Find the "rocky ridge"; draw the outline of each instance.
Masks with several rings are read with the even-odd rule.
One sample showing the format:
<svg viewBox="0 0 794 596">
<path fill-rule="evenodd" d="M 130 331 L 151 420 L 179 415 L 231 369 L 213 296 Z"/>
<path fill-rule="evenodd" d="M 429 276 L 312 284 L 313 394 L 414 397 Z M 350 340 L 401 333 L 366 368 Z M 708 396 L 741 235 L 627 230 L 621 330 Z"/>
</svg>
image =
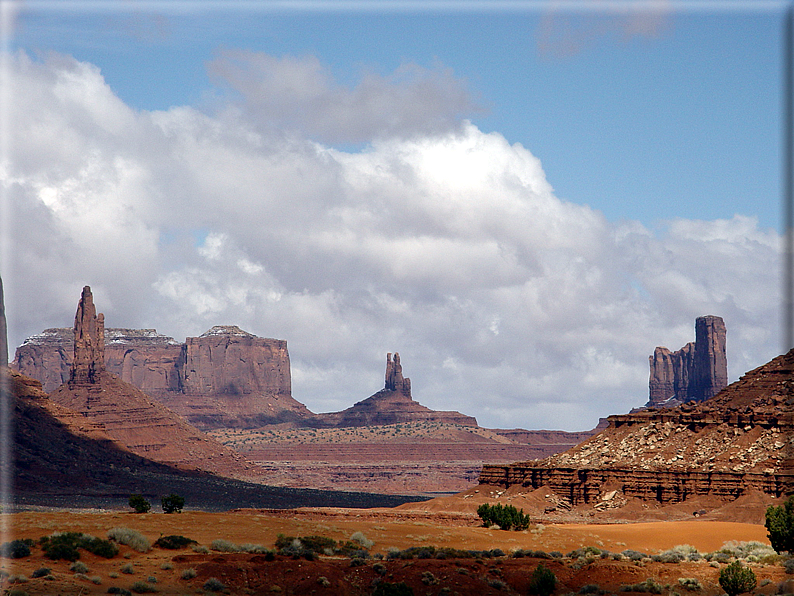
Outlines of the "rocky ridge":
<svg viewBox="0 0 794 596">
<path fill-rule="evenodd" d="M 711 399 L 703 402 L 692 402 L 670 409 L 652 409 L 608 417 L 609 428 L 572 449 L 544 459 L 503 465 L 485 465 L 479 479 L 479 483 L 503 486 L 547 487 L 570 504 L 594 503 L 602 507 L 619 505 L 632 497 L 663 503 L 675 503 L 700 495 L 711 495 L 730 501 L 754 490 L 777 498 L 794 490 L 794 472 L 792 454 L 794 447 L 794 355 L 793 350 L 746 374 Z"/>
</svg>

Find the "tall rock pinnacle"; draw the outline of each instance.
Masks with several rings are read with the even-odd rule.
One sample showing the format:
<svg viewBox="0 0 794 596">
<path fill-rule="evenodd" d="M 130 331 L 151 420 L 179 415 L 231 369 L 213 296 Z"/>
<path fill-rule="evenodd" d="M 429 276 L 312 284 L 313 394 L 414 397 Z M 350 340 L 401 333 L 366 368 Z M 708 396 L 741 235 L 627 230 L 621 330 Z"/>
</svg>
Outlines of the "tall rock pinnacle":
<svg viewBox="0 0 794 596">
<path fill-rule="evenodd" d="M 649 358 L 650 371 L 648 407 L 665 406 L 672 406 L 689 401 L 703 401 L 711 398 L 727 386 L 726 329 L 723 319 L 717 316 L 709 315 L 696 318 L 695 326 L 696 339 L 675 352 L 659 346 Z"/>
<path fill-rule="evenodd" d="M 7 332 L 7 323 L 5 313 L 3 287 L 2 282 L 2 278 L 0 278 L 0 368 L 8 366 L 8 355 Z"/>
<path fill-rule="evenodd" d="M 92 294 L 89 286 L 84 286 L 76 313 L 74 327 L 74 357 L 70 373 L 70 384 L 91 384 L 98 383 L 105 369 L 104 358 L 104 315 L 96 313 Z"/>
<path fill-rule="evenodd" d="M 410 398 L 411 396 L 411 386 L 410 379 L 403 377 L 399 353 L 395 352 L 392 360 L 392 353 L 387 353 L 387 358 L 385 380 L 385 388 L 386 390 L 399 392 Z"/>
</svg>

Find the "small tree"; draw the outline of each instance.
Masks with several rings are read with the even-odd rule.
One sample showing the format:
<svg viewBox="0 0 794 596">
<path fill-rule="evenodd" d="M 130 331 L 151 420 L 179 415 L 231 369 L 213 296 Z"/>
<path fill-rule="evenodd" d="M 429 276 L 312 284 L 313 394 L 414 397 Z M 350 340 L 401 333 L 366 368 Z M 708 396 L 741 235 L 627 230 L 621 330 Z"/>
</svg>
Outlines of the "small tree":
<svg viewBox="0 0 794 596">
<path fill-rule="evenodd" d="M 737 596 L 740 594 L 752 591 L 756 586 L 756 577 L 753 571 L 749 568 L 743 566 L 739 561 L 735 561 L 720 571 L 719 580 L 719 584 L 724 589 L 728 596 Z"/>
<path fill-rule="evenodd" d="M 170 495 L 161 497 L 161 506 L 164 513 L 180 513 L 185 503 L 185 499 L 177 494 L 171 493 Z"/>
<path fill-rule="evenodd" d="M 512 505 L 505 506 L 498 504 L 492 506 L 486 503 L 479 506 L 477 510 L 477 514 L 483 521 L 483 525 L 487 527 L 495 524 L 504 530 L 508 530 L 512 529 L 519 530 L 525 530 L 529 525 L 530 520 L 529 516 L 524 514 L 522 509 L 519 511 Z"/>
<path fill-rule="evenodd" d="M 557 580 L 555 574 L 541 563 L 535 570 L 532 575 L 529 586 L 529 593 L 538 596 L 549 596 L 555 591 Z"/>
<path fill-rule="evenodd" d="M 766 510 L 765 521 L 765 526 L 768 531 L 768 537 L 773 548 L 779 553 L 788 552 L 794 555 L 794 495 L 791 495 L 783 506 L 771 506 Z"/>
<path fill-rule="evenodd" d="M 130 507 L 134 509 L 136 513 L 147 513 L 151 508 L 151 504 L 140 494 L 131 494 L 128 502 Z"/>
</svg>

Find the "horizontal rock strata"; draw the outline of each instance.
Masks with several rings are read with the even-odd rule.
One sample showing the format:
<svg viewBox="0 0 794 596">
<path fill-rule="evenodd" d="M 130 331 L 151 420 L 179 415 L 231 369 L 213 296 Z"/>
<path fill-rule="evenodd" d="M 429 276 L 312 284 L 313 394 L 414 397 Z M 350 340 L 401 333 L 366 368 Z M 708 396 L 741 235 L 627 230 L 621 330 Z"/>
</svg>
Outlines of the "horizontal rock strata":
<svg viewBox="0 0 794 596">
<path fill-rule="evenodd" d="M 704 402 L 686 404 L 672 409 L 650 410 L 609 417 L 609 428 L 574 448 L 543 460 L 484 466 L 479 483 L 506 486 L 548 487 L 574 504 L 589 503 L 598 498 L 603 484 L 612 483 L 626 496 L 668 503 L 678 502 L 697 495 L 712 495 L 729 501 L 755 490 L 777 497 L 794 491 L 794 471 L 792 453 L 794 446 L 794 350 L 747 374 L 711 399 Z"/>
<path fill-rule="evenodd" d="M 105 369 L 138 388 L 200 428 L 250 428 L 272 423 L 298 420 L 311 414 L 304 405 L 292 398 L 289 355 L 286 341 L 255 336 L 234 326 L 216 326 L 197 338 L 189 338 L 182 344 L 151 329 L 133 329 L 111 328 L 105 330 L 104 349 Z M 69 380 L 74 348 L 74 330 L 66 328 L 52 328 L 29 338 L 17 349 L 13 367 L 24 374 L 41 381 L 45 391 L 51 392 Z"/>
</svg>

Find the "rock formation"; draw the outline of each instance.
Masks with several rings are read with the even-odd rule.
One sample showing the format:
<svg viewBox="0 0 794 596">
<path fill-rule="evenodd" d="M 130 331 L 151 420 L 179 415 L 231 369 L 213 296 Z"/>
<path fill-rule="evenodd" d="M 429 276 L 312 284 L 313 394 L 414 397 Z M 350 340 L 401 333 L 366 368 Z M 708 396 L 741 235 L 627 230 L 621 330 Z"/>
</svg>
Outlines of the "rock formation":
<svg viewBox="0 0 794 596">
<path fill-rule="evenodd" d="M 8 366 L 7 324 L 5 312 L 2 278 L 0 278 L 0 370 Z"/>
<path fill-rule="evenodd" d="M 261 338 L 233 326 L 217 326 L 196 338 L 189 338 L 182 344 L 151 329 L 105 329 L 104 362 L 105 368 L 164 404 L 199 428 L 252 428 L 266 424 L 300 419 L 311 414 L 303 405 L 292 398 L 289 354 L 285 340 Z M 70 379 L 74 350 L 74 330 L 66 328 L 53 328 L 28 338 L 16 351 L 13 366 L 22 373 L 41 381 L 45 391 L 51 392 Z"/>
<path fill-rule="evenodd" d="M 104 358 L 104 315 L 96 312 L 91 291 L 89 286 L 84 286 L 75 317 L 74 328 L 74 349 L 69 381 L 70 385 L 78 385 L 98 383 L 105 369 Z"/>
<path fill-rule="evenodd" d="M 696 339 L 674 353 L 664 347 L 657 347 L 649 358 L 650 371 L 648 407 L 674 406 L 690 401 L 704 401 L 714 396 L 727 385 L 726 333 L 724 321 L 718 316 L 709 315 L 697 318 L 695 325 Z"/>
<path fill-rule="evenodd" d="M 383 389 L 368 398 L 341 412 L 315 415 L 313 418 L 302 421 L 304 425 L 318 427 L 347 427 L 378 426 L 419 421 L 440 422 L 470 426 L 477 426 L 476 418 L 454 411 L 435 411 L 414 401 L 411 395 L 411 380 L 403 377 L 399 354 L 395 352 L 394 357 L 389 352 L 386 362 L 385 384 Z"/>
<path fill-rule="evenodd" d="M 119 445 L 140 456 L 172 466 L 188 470 L 201 469 L 225 476 L 239 478 L 261 476 L 261 471 L 251 464 L 247 464 L 241 456 L 200 432 L 164 406 L 154 402 L 143 392 L 104 370 L 104 318 L 96 313 L 90 288 L 85 287 L 78 305 L 74 331 L 74 351 L 69 381 L 50 395 L 52 401 L 87 418 L 92 422 L 103 425 L 106 433 Z"/>
<path fill-rule="evenodd" d="M 778 498 L 794 490 L 794 471 L 792 453 L 794 441 L 794 354 L 793 350 L 746 374 L 712 398 L 701 402 L 690 402 L 674 408 L 652 409 L 610 417 L 607 429 L 572 449 L 539 461 L 521 462 L 504 466 L 488 465 L 483 467 L 479 483 L 504 486 L 519 485 L 535 488 L 548 487 L 571 504 L 600 503 L 604 486 L 610 486 L 623 496 L 666 503 L 680 502 L 697 495 L 708 495 L 730 501 L 755 490 Z"/>
</svg>

